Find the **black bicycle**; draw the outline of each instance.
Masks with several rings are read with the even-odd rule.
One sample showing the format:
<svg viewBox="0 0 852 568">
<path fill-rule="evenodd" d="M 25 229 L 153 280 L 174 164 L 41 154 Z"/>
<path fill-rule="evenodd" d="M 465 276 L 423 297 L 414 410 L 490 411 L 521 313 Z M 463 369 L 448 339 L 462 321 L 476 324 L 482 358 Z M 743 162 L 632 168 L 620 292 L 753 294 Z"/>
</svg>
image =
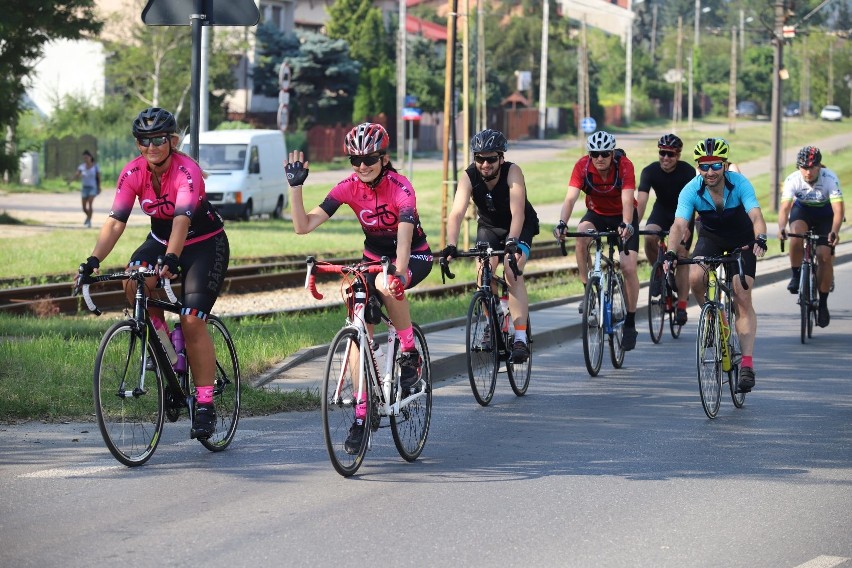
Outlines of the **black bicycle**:
<svg viewBox="0 0 852 568">
<path fill-rule="evenodd" d="M 78 286 L 90 311 L 97 315 L 101 313 L 93 302 L 89 289 L 92 283 L 130 280 L 136 288 L 132 316 L 111 326 L 104 335 L 96 355 L 93 383 L 96 416 L 104 441 L 114 457 L 126 466 L 140 466 L 150 459 L 162 437 L 164 418 L 175 423 L 185 408 L 192 423 L 196 406 L 195 388 L 189 364 L 185 371 L 176 369 L 169 354 L 175 349 L 162 343 L 150 319 L 147 308 L 153 306 L 178 315 L 183 307 L 173 293 L 168 280 L 161 280 L 170 302 L 147 296 L 145 278 L 158 275 L 155 270 L 149 268 L 104 275 L 79 275 Z M 216 452 L 225 450 L 234 438 L 239 418 L 241 380 L 236 348 L 224 323 L 216 316 L 208 315 L 207 326 L 213 341 L 216 358 L 213 400 L 217 418 L 216 432 L 210 437 L 198 441 L 209 450 Z"/>
<path fill-rule="evenodd" d="M 466 326 L 466 351 L 469 379 L 474 397 L 480 405 L 487 406 L 493 397 L 501 361 L 505 362 L 507 376 L 513 392 L 518 396 L 524 396 L 530 383 L 532 359 L 532 331 L 529 315 L 527 319 L 527 340 L 529 355 L 524 362 L 515 362 L 512 357 L 512 348 L 514 341 L 514 329 L 508 307 L 502 307 L 499 297 L 492 291 L 492 281 L 500 286 L 503 298 L 508 294 L 508 284 L 505 279 L 493 273 L 490 258 L 501 257 L 506 254 L 504 250 L 493 250 L 487 242 L 478 242 L 475 247 L 467 251 L 458 251 L 455 258 L 477 258 L 480 272 L 479 285 L 470 302 Z M 442 277 L 455 278 L 446 258 L 440 258 Z M 509 255 L 509 265 L 516 277 L 522 275 L 513 256 Z"/>
<path fill-rule="evenodd" d="M 800 307 L 800 339 L 802 344 L 806 343 L 808 338 L 812 338 L 814 326 L 817 320 L 819 309 L 818 280 L 818 260 L 816 251 L 819 239 L 828 235 L 818 235 L 809 229 L 805 234 L 787 233 L 787 237 L 799 238 L 803 239 L 803 255 L 801 267 L 797 302 Z M 785 251 L 785 240 L 781 239 L 781 252 Z"/>
<path fill-rule="evenodd" d="M 582 329 L 585 364 L 590 375 L 596 377 L 601 368 L 604 345 L 604 334 L 608 336 L 612 364 L 616 368 L 622 368 L 625 352 L 623 345 L 623 327 L 627 312 L 622 274 L 614 259 L 615 249 L 621 246 L 618 231 L 600 231 L 590 230 L 583 232 L 564 232 L 563 236 L 590 238 L 589 250 L 594 249 L 594 255 L 586 284 L 582 306 Z M 563 255 L 567 255 L 567 249 L 564 241 L 559 241 Z M 603 239 L 607 240 L 607 254 L 603 253 Z"/>
<path fill-rule="evenodd" d="M 659 250 L 657 258 L 652 266 L 650 276 L 648 308 L 648 318 L 651 341 L 656 344 L 661 341 L 666 318 L 668 317 L 671 336 L 676 339 L 680 336 L 682 326 L 676 322 L 677 295 L 678 290 L 674 278 L 674 274 L 667 273 L 664 269 L 664 258 L 667 248 L 665 237 L 670 233 L 666 230 L 655 231 L 647 230 L 640 230 L 639 235 L 654 235 L 659 237 Z"/>
</svg>

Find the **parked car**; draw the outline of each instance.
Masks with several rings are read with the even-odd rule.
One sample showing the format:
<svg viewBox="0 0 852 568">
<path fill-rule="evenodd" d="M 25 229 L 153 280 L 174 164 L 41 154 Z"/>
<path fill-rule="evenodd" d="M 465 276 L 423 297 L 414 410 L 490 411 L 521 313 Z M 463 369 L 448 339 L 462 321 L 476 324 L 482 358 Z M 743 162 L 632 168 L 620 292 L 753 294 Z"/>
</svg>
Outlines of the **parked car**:
<svg viewBox="0 0 852 568">
<path fill-rule="evenodd" d="M 284 165 L 287 160 L 286 144 L 282 131 L 245 129 L 241 130 L 202 131 L 199 136 L 199 163 L 208 174 L 205 185 L 208 199 L 224 217 L 248 220 L 254 215 L 267 214 L 274 218 L 281 218 L 288 203 L 288 195 Z M 187 135 L 182 148 L 184 152 L 190 153 L 190 140 Z"/>
<path fill-rule="evenodd" d="M 756 117 L 759 113 L 759 107 L 757 103 L 752 101 L 741 101 L 737 103 L 736 110 L 736 115 L 740 117 Z"/>
<path fill-rule="evenodd" d="M 822 108 L 820 115 L 820 119 L 827 121 L 841 121 L 842 117 L 842 112 L 839 106 L 833 105 L 827 105 Z"/>
<path fill-rule="evenodd" d="M 799 102 L 791 102 L 786 105 L 783 112 L 784 116 L 791 117 L 801 116 L 801 111 Z"/>
</svg>

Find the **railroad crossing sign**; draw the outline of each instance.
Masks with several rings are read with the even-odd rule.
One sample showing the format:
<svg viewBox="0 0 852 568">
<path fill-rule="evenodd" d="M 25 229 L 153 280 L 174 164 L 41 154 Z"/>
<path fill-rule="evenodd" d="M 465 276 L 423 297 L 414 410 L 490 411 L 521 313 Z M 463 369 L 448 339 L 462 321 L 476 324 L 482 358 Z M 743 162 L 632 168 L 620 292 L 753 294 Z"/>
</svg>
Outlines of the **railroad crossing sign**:
<svg viewBox="0 0 852 568">
<path fill-rule="evenodd" d="M 596 122 L 594 118 L 590 117 L 584 117 L 581 122 L 581 127 L 584 133 L 590 134 L 596 130 Z"/>
</svg>

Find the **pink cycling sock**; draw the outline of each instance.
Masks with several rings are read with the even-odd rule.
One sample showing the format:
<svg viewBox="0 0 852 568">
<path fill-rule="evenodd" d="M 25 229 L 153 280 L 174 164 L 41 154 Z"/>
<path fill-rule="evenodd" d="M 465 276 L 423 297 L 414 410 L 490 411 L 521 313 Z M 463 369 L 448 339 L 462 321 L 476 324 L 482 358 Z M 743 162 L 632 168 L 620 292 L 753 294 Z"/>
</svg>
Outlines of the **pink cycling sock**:
<svg viewBox="0 0 852 568">
<path fill-rule="evenodd" d="M 413 327 L 409 327 L 402 330 L 397 330 L 401 348 L 402 351 L 413 351 L 415 348 Z"/>
<path fill-rule="evenodd" d="M 356 404 L 355 415 L 356 420 L 363 421 L 366 417 L 366 413 L 367 407 L 366 402 Z M 363 395 L 363 397 L 366 398 L 366 394 Z"/>
<path fill-rule="evenodd" d="M 744 367 L 748 367 L 753 368 L 753 356 L 747 356 L 743 355 L 742 357 L 741 366 Z"/>
<path fill-rule="evenodd" d="M 208 404 L 212 403 L 213 399 L 213 392 L 214 388 L 211 384 L 211 386 L 206 386 L 196 387 L 196 397 L 197 403 L 202 404 Z"/>
</svg>

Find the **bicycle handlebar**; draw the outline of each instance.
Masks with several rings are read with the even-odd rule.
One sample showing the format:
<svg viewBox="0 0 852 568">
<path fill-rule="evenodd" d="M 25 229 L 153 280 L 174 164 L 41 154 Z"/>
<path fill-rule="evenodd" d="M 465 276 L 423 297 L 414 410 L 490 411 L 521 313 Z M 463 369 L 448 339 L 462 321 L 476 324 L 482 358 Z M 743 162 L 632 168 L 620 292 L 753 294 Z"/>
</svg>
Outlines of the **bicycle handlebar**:
<svg viewBox="0 0 852 568">
<path fill-rule="evenodd" d="M 591 229 L 584 232 L 574 232 L 566 231 L 561 234 L 565 237 L 586 238 L 591 238 L 597 241 L 604 239 L 602 238 L 619 237 L 619 235 L 619 231 L 598 231 Z M 567 251 L 564 238 L 563 240 L 558 240 L 563 256 L 567 256 Z M 623 244 L 620 238 L 618 238 L 615 244 L 616 247 L 621 253 Z"/>
<path fill-rule="evenodd" d="M 102 275 L 86 275 L 80 274 L 77 283 L 74 288 L 73 295 L 82 294 L 88 309 L 96 315 L 100 316 L 102 312 L 96 306 L 91 296 L 90 289 L 90 285 L 96 283 L 110 281 L 120 281 L 134 279 L 142 279 L 154 276 L 159 276 L 159 271 L 154 268 L 143 268 L 138 270 L 129 270 L 117 273 Z M 158 283 L 165 291 L 170 302 L 177 303 L 177 298 L 174 292 L 169 279 L 159 278 Z"/>
<path fill-rule="evenodd" d="M 336 274 L 340 275 L 349 274 L 383 274 L 385 286 L 387 286 L 387 276 L 395 272 L 394 266 L 390 264 L 390 260 L 387 256 L 383 256 L 380 261 L 381 264 L 375 264 L 376 261 L 361 262 L 353 265 L 343 265 L 327 263 L 319 264 L 315 257 L 311 256 L 306 258 L 307 269 L 305 286 L 317 300 L 322 300 L 325 296 L 316 289 L 316 274 Z"/>
<path fill-rule="evenodd" d="M 810 230 L 809 229 L 806 233 L 802 234 L 787 232 L 782 234 L 786 234 L 786 237 L 791 237 L 811 240 L 816 241 L 821 238 L 829 238 L 830 234 L 821 235 L 817 234 Z M 779 233 L 779 237 L 781 248 L 781 253 L 785 252 L 785 245 L 786 239 Z"/>
<path fill-rule="evenodd" d="M 662 238 L 668 236 L 670 231 L 668 230 L 654 230 L 642 229 L 637 233 L 640 235 L 654 235 Z"/>
<path fill-rule="evenodd" d="M 458 251 L 453 258 L 479 258 L 484 260 L 492 257 L 506 255 L 509 266 L 516 279 L 523 274 L 517 264 L 517 260 L 514 254 L 507 253 L 505 249 L 499 250 L 492 249 L 489 245 L 483 243 L 479 246 L 472 248 L 467 251 Z M 439 263 L 442 273 L 442 282 L 446 284 L 445 276 L 451 279 L 455 279 L 455 275 L 449 270 L 449 262 L 445 257 L 441 257 Z"/>
<path fill-rule="evenodd" d="M 736 250 L 731 253 L 719 256 L 698 256 L 691 258 L 676 258 L 675 264 L 697 264 L 705 266 L 737 263 L 738 275 L 742 286 L 744 290 L 748 290 L 749 288 L 744 275 L 742 259 L 742 251 L 747 249 L 750 245 Z M 668 265 L 668 261 L 663 264 Z"/>
</svg>

